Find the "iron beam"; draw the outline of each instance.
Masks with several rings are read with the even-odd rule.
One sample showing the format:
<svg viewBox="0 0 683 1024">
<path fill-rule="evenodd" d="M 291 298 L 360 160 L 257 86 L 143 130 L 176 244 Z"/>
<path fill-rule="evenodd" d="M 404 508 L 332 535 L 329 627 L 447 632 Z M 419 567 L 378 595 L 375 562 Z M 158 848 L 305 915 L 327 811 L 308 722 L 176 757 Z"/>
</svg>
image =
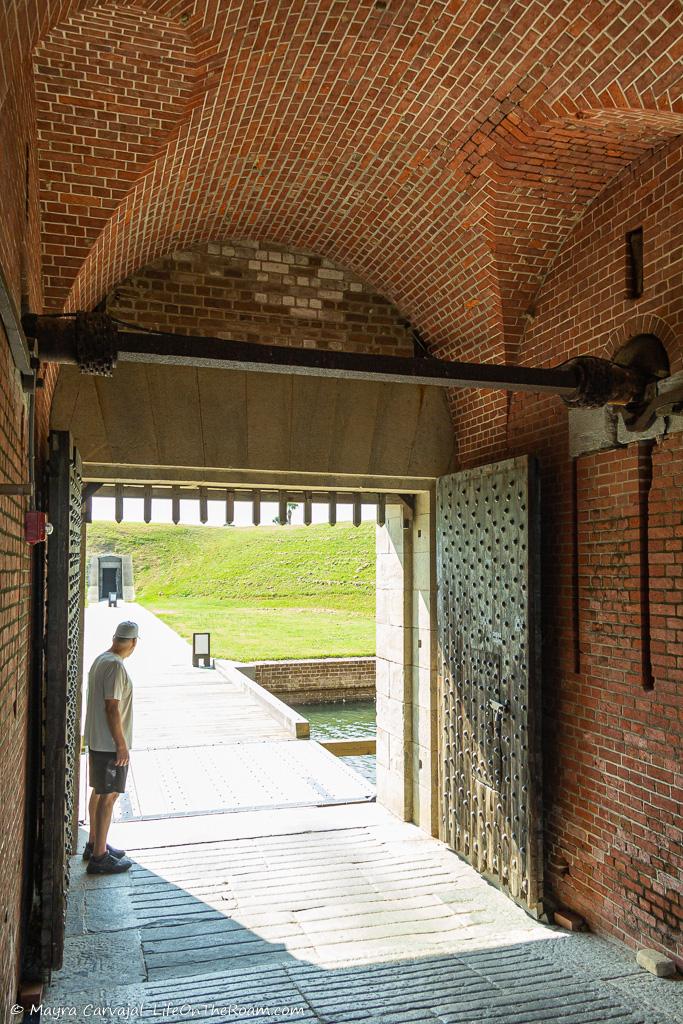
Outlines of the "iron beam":
<svg viewBox="0 0 683 1024">
<path fill-rule="evenodd" d="M 301 349 L 200 337 L 160 336 L 124 332 L 119 334 L 118 361 L 228 369 L 256 372 L 281 373 L 344 379 L 417 384 L 447 387 L 504 388 L 513 391 L 548 392 L 570 396 L 577 389 L 578 377 L 574 369 L 545 369 L 445 361 L 429 358 L 391 357 L 313 349 Z"/>
<path fill-rule="evenodd" d="M 125 362 L 315 376 L 327 378 L 465 388 L 500 389 L 512 392 L 548 393 L 562 397 L 568 404 L 598 407 L 607 404 L 625 404 L 641 402 L 647 380 L 641 374 L 606 360 L 588 356 L 575 358 L 554 369 L 441 360 L 429 357 L 413 358 L 297 348 L 196 336 L 181 336 L 170 333 L 122 330 L 105 314 L 78 313 L 72 316 L 48 317 L 29 315 L 23 318 L 24 329 L 37 340 L 40 361 L 77 364 L 85 372 L 109 375 L 117 362 Z"/>
</svg>

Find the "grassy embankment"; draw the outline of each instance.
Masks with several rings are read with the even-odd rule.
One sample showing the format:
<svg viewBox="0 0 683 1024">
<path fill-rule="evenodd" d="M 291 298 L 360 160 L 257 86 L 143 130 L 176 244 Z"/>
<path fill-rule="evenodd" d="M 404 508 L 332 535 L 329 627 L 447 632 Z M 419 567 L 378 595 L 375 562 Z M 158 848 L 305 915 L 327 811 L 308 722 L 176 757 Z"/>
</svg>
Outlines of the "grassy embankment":
<svg viewBox="0 0 683 1024">
<path fill-rule="evenodd" d="M 238 660 L 256 660 L 375 654 L 375 528 L 373 524 L 299 527 L 222 528 L 110 523 L 97 522 L 88 526 L 88 554 L 109 551 L 132 554 L 137 600 L 189 640 L 193 631 L 208 630 L 212 635 L 213 655 Z"/>
</svg>

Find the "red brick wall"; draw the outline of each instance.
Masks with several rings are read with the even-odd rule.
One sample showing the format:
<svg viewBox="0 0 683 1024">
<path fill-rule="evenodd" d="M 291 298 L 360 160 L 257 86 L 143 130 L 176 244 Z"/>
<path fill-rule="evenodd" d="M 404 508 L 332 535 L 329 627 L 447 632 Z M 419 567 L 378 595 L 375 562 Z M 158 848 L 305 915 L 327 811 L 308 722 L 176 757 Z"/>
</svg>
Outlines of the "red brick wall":
<svg viewBox="0 0 683 1024">
<path fill-rule="evenodd" d="M 107 311 L 120 319 L 148 327 L 271 344 L 337 349 L 396 355 L 413 355 L 413 341 L 399 310 L 351 272 L 338 267 L 325 258 L 255 241 L 230 244 L 212 243 L 174 254 L 140 271 L 116 287 L 107 299 Z"/>
<path fill-rule="evenodd" d="M 0 1002 L 4 1008 L 15 1002 L 19 965 L 24 816 L 31 566 L 30 550 L 23 540 L 23 516 L 28 503 L 25 497 L 0 497 Z M 41 299 L 37 151 L 35 136 L 33 85 L 29 61 L 21 61 L 15 52 L 15 77 L 0 109 L 0 266 L 16 309 L 21 312 L 22 302 L 40 311 Z M 27 413 L 4 330 L 0 325 L 0 483 L 25 482 L 28 477 L 27 447 L 28 437 Z"/>
<path fill-rule="evenodd" d="M 311 250 L 354 269 L 397 302 L 435 346 L 463 350 L 483 345 L 495 334 L 501 351 L 509 343 L 500 326 L 516 331 L 527 300 L 569 226 L 621 166 L 680 128 L 671 114 L 681 109 L 676 79 L 677 6 L 650 0 L 636 0 L 626 19 L 619 3 L 596 12 L 575 1 L 537 10 L 488 0 L 459 6 L 419 2 L 298 5 L 266 0 L 255 10 L 252 2 L 161 0 L 84 8 L 74 0 L 9 0 L 8 36 L 25 56 L 36 19 L 44 39 L 37 65 L 45 159 L 52 164 L 46 184 L 45 215 L 57 237 L 50 272 L 50 305 L 91 306 L 122 278 L 166 254 L 209 239 L 258 238 Z M 170 95 L 159 92 L 150 56 L 167 61 Z M 150 111 L 160 114 L 151 139 L 135 130 L 151 121 Z M 89 251 L 88 245 L 108 212 L 113 213 Z M 52 149 L 55 141 L 75 144 L 74 151 Z M 81 126 L 81 137 L 69 135 L 72 123 Z"/>
<path fill-rule="evenodd" d="M 609 932 L 630 943 L 674 951 L 682 958 L 680 770 L 683 759 L 683 691 L 681 687 L 683 606 L 678 594 L 683 575 L 683 438 L 674 434 L 653 446 L 651 490 L 647 450 L 637 444 L 578 459 L 574 468 L 568 452 L 568 414 L 559 399 L 523 395 L 487 399 L 494 429 L 487 438 L 485 392 L 475 400 L 455 405 L 461 464 L 471 465 L 524 452 L 536 453 L 541 463 L 543 552 L 544 786 L 548 890 L 556 902 L 579 910 L 594 929 Z M 570 234 L 534 301 L 535 309 L 520 343 L 521 359 L 529 365 L 554 365 L 578 353 L 611 356 L 631 335 L 650 330 L 664 340 L 675 372 L 683 367 L 683 255 L 680 210 L 683 199 L 683 163 L 680 140 L 647 157 L 609 187 Z M 638 301 L 627 298 L 625 232 L 642 224 L 645 238 L 645 292 Z M 648 610 L 653 689 L 644 689 Z"/>
<path fill-rule="evenodd" d="M 0 497 L 0 1003 L 5 1007 L 15 1002 L 19 973 L 27 715 L 31 585 L 31 553 L 23 538 L 23 516 L 29 500 L 23 497 Z M 25 308 L 40 312 L 43 301 L 41 269 L 38 149 L 36 139 L 34 85 L 30 58 L 8 43 L 0 57 L 2 92 L 0 107 L 0 266 L 17 312 Z M 0 325 L 0 482 L 25 482 L 28 478 L 28 417 L 4 330 Z M 39 455 L 46 456 L 50 402 L 56 376 L 55 369 L 44 370 L 45 387 L 36 394 L 36 447 Z M 36 550 L 36 557 L 45 557 L 44 547 Z M 40 491 L 40 467 L 36 478 Z"/>
<path fill-rule="evenodd" d="M 288 704 L 311 703 L 346 700 L 374 699 L 376 691 L 376 660 L 372 658 L 313 659 L 309 660 L 253 663 L 242 667 L 257 683 Z"/>
<path fill-rule="evenodd" d="M 667 616 L 661 597 L 653 602 L 652 638 L 663 640 L 653 690 L 642 688 L 650 679 L 643 669 L 644 631 L 643 603 L 648 599 L 640 575 L 641 551 L 641 492 L 648 479 L 648 455 L 635 444 L 624 450 L 589 455 L 578 460 L 578 557 L 581 672 L 566 674 L 556 703 L 551 758 L 555 768 L 547 780 L 555 792 L 548 794 L 551 860 L 563 857 L 571 864 L 569 874 L 551 879 L 559 899 L 582 911 L 592 924 L 607 922 L 612 930 L 642 945 L 657 945 L 674 950 L 680 941 L 680 882 L 683 859 L 675 844 L 677 811 L 675 777 L 680 770 L 680 702 L 667 662 L 671 641 L 683 623 Z M 662 473 L 656 453 L 657 483 L 650 495 L 651 574 L 662 568 L 660 555 L 682 520 L 680 498 L 671 507 L 672 488 Z M 668 518 L 655 510 L 666 493 Z M 680 457 L 683 447 L 677 437 L 672 448 Z"/>
<path fill-rule="evenodd" d="M 0 109 L 0 187 L 3 191 L 0 206 L 0 265 L 16 306 L 20 310 L 22 296 L 34 311 L 42 309 L 42 286 L 40 274 L 40 235 L 38 163 L 38 150 L 35 134 L 35 105 L 31 70 L 28 64 L 22 67 L 12 89 Z"/>
<path fill-rule="evenodd" d="M 30 550 L 23 540 L 23 516 L 27 500 L 22 497 L 0 497 L 0 786 L 2 790 L 0 797 L 0 999 L 5 1008 L 15 1001 L 20 937 L 20 923 L 24 820 L 24 789 L 26 745 L 27 679 L 30 579 Z M 6 338 L 0 326 L 0 482 L 5 483 L 25 481 L 27 472 L 26 449 L 28 423 L 20 390 L 17 385 Z"/>
</svg>

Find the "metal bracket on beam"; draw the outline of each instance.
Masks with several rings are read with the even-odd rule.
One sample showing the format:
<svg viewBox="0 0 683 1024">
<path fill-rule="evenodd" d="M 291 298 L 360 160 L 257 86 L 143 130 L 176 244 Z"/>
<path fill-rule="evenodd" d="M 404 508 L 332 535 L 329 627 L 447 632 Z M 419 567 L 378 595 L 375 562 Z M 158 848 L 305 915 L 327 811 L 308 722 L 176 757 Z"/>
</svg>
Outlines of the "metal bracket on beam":
<svg viewBox="0 0 683 1024">
<path fill-rule="evenodd" d="M 208 496 L 206 487 L 200 487 L 198 492 L 199 508 L 199 519 L 202 524 L 206 524 L 208 521 Z"/>
<path fill-rule="evenodd" d="M 360 526 L 362 519 L 362 511 L 361 494 L 357 492 L 353 494 L 352 501 L 352 520 L 355 527 Z"/>
<path fill-rule="evenodd" d="M 0 496 L 23 496 L 30 495 L 32 491 L 32 485 L 29 483 L 21 483 L 17 484 L 12 483 L 8 484 L 0 484 Z"/>
<path fill-rule="evenodd" d="M 151 485 L 147 485 L 144 487 L 143 498 L 143 519 L 146 524 L 152 523 L 152 489 Z"/>
<path fill-rule="evenodd" d="M 123 485 L 118 483 L 115 486 L 115 521 L 118 523 L 122 523 L 124 516 L 124 500 Z"/>
<path fill-rule="evenodd" d="M 630 433 L 640 433 L 648 430 L 658 417 L 683 411 L 683 382 L 678 381 L 670 390 L 660 390 L 659 394 L 655 393 L 644 407 L 635 415 L 629 416 L 625 410 L 621 412 L 624 428 Z M 661 388 L 664 381 L 658 386 Z"/>
<path fill-rule="evenodd" d="M 378 493 L 376 511 L 376 522 L 379 527 L 384 526 L 386 521 L 386 495 L 383 493 Z"/>
<path fill-rule="evenodd" d="M 231 525 L 234 523 L 235 505 L 235 495 L 233 490 L 227 489 L 225 493 L 225 519 L 226 525 Z"/>
<path fill-rule="evenodd" d="M 22 383 L 26 375 L 33 379 L 33 369 L 31 361 L 31 354 L 22 325 L 22 321 L 16 308 L 7 282 L 0 267 L 0 318 L 8 339 L 10 349 L 15 366 L 22 375 Z M 25 391 L 31 389 L 25 387 Z"/>
<path fill-rule="evenodd" d="M 83 496 L 86 501 L 93 496 L 104 484 L 101 482 L 87 482 L 83 487 Z"/>
<path fill-rule="evenodd" d="M 303 514 L 303 519 L 304 525 L 311 525 L 312 521 L 312 495 L 310 491 L 304 491 Z"/>
</svg>

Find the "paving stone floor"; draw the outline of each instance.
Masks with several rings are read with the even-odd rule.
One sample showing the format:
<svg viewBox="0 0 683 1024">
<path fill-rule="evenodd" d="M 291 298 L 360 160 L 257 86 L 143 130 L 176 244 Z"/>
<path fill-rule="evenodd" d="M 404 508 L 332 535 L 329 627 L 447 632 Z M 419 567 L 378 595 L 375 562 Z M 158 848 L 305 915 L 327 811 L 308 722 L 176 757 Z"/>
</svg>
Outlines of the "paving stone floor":
<svg viewBox="0 0 683 1024">
<path fill-rule="evenodd" d="M 65 963 L 45 995 L 45 1006 L 70 1008 L 70 1019 L 94 1019 L 100 1006 L 109 1014 L 147 1021 L 259 1019 L 268 1007 L 267 1020 L 375 1024 L 464 1024 L 492 1021 L 508 1024 L 620 1022 L 624 1024 L 672 1024 L 683 1021 L 683 982 L 656 979 L 638 968 L 632 952 L 589 935 L 570 935 L 534 921 L 436 841 L 372 803 L 347 806 L 268 811 L 182 820 L 170 834 L 168 823 L 158 822 L 158 842 L 150 821 L 116 825 L 115 841 L 127 844 L 135 863 L 129 874 L 105 878 L 88 876 L 79 857 L 73 861 Z"/>
<path fill-rule="evenodd" d="M 637 967 L 633 953 L 588 935 L 570 935 L 532 920 L 440 843 L 371 802 L 277 808 L 282 796 L 299 790 L 312 805 L 320 803 L 320 763 L 298 771 L 286 751 L 310 752 L 316 745 L 288 740 L 211 674 L 188 668 L 188 644 L 139 606 L 88 609 L 88 658 L 106 647 L 116 620 L 132 615 L 140 620 L 142 640 L 134 671 L 137 719 L 134 758 L 140 761 L 133 788 L 138 813 L 115 823 L 110 841 L 129 850 L 135 864 L 128 874 L 110 877 L 89 876 L 79 855 L 73 858 L 64 969 L 55 973 L 44 997 L 44 1016 L 74 1020 L 129 1019 L 160 1022 L 260 1019 L 338 1024 L 473 1024 L 477 1022 L 571 1024 L 682 1024 L 683 981 L 658 980 Z M 258 770 L 271 778 L 267 810 L 243 810 L 247 772 L 239 757 L 261 739 L 261 760 L 278 747 L 271 769 L 264 763 Z M 220 813 L 227 800 L 199 785 L 185 792 L 200 748 L 202 758 L 226 758 L 232 813 Z M 357 801 L 359 794 L 347 792 L 351 778 L 341 779 L 342 795 Z M 167 806 L 173 776 L 176 781 L 173 809 Z"/>
</svg>

